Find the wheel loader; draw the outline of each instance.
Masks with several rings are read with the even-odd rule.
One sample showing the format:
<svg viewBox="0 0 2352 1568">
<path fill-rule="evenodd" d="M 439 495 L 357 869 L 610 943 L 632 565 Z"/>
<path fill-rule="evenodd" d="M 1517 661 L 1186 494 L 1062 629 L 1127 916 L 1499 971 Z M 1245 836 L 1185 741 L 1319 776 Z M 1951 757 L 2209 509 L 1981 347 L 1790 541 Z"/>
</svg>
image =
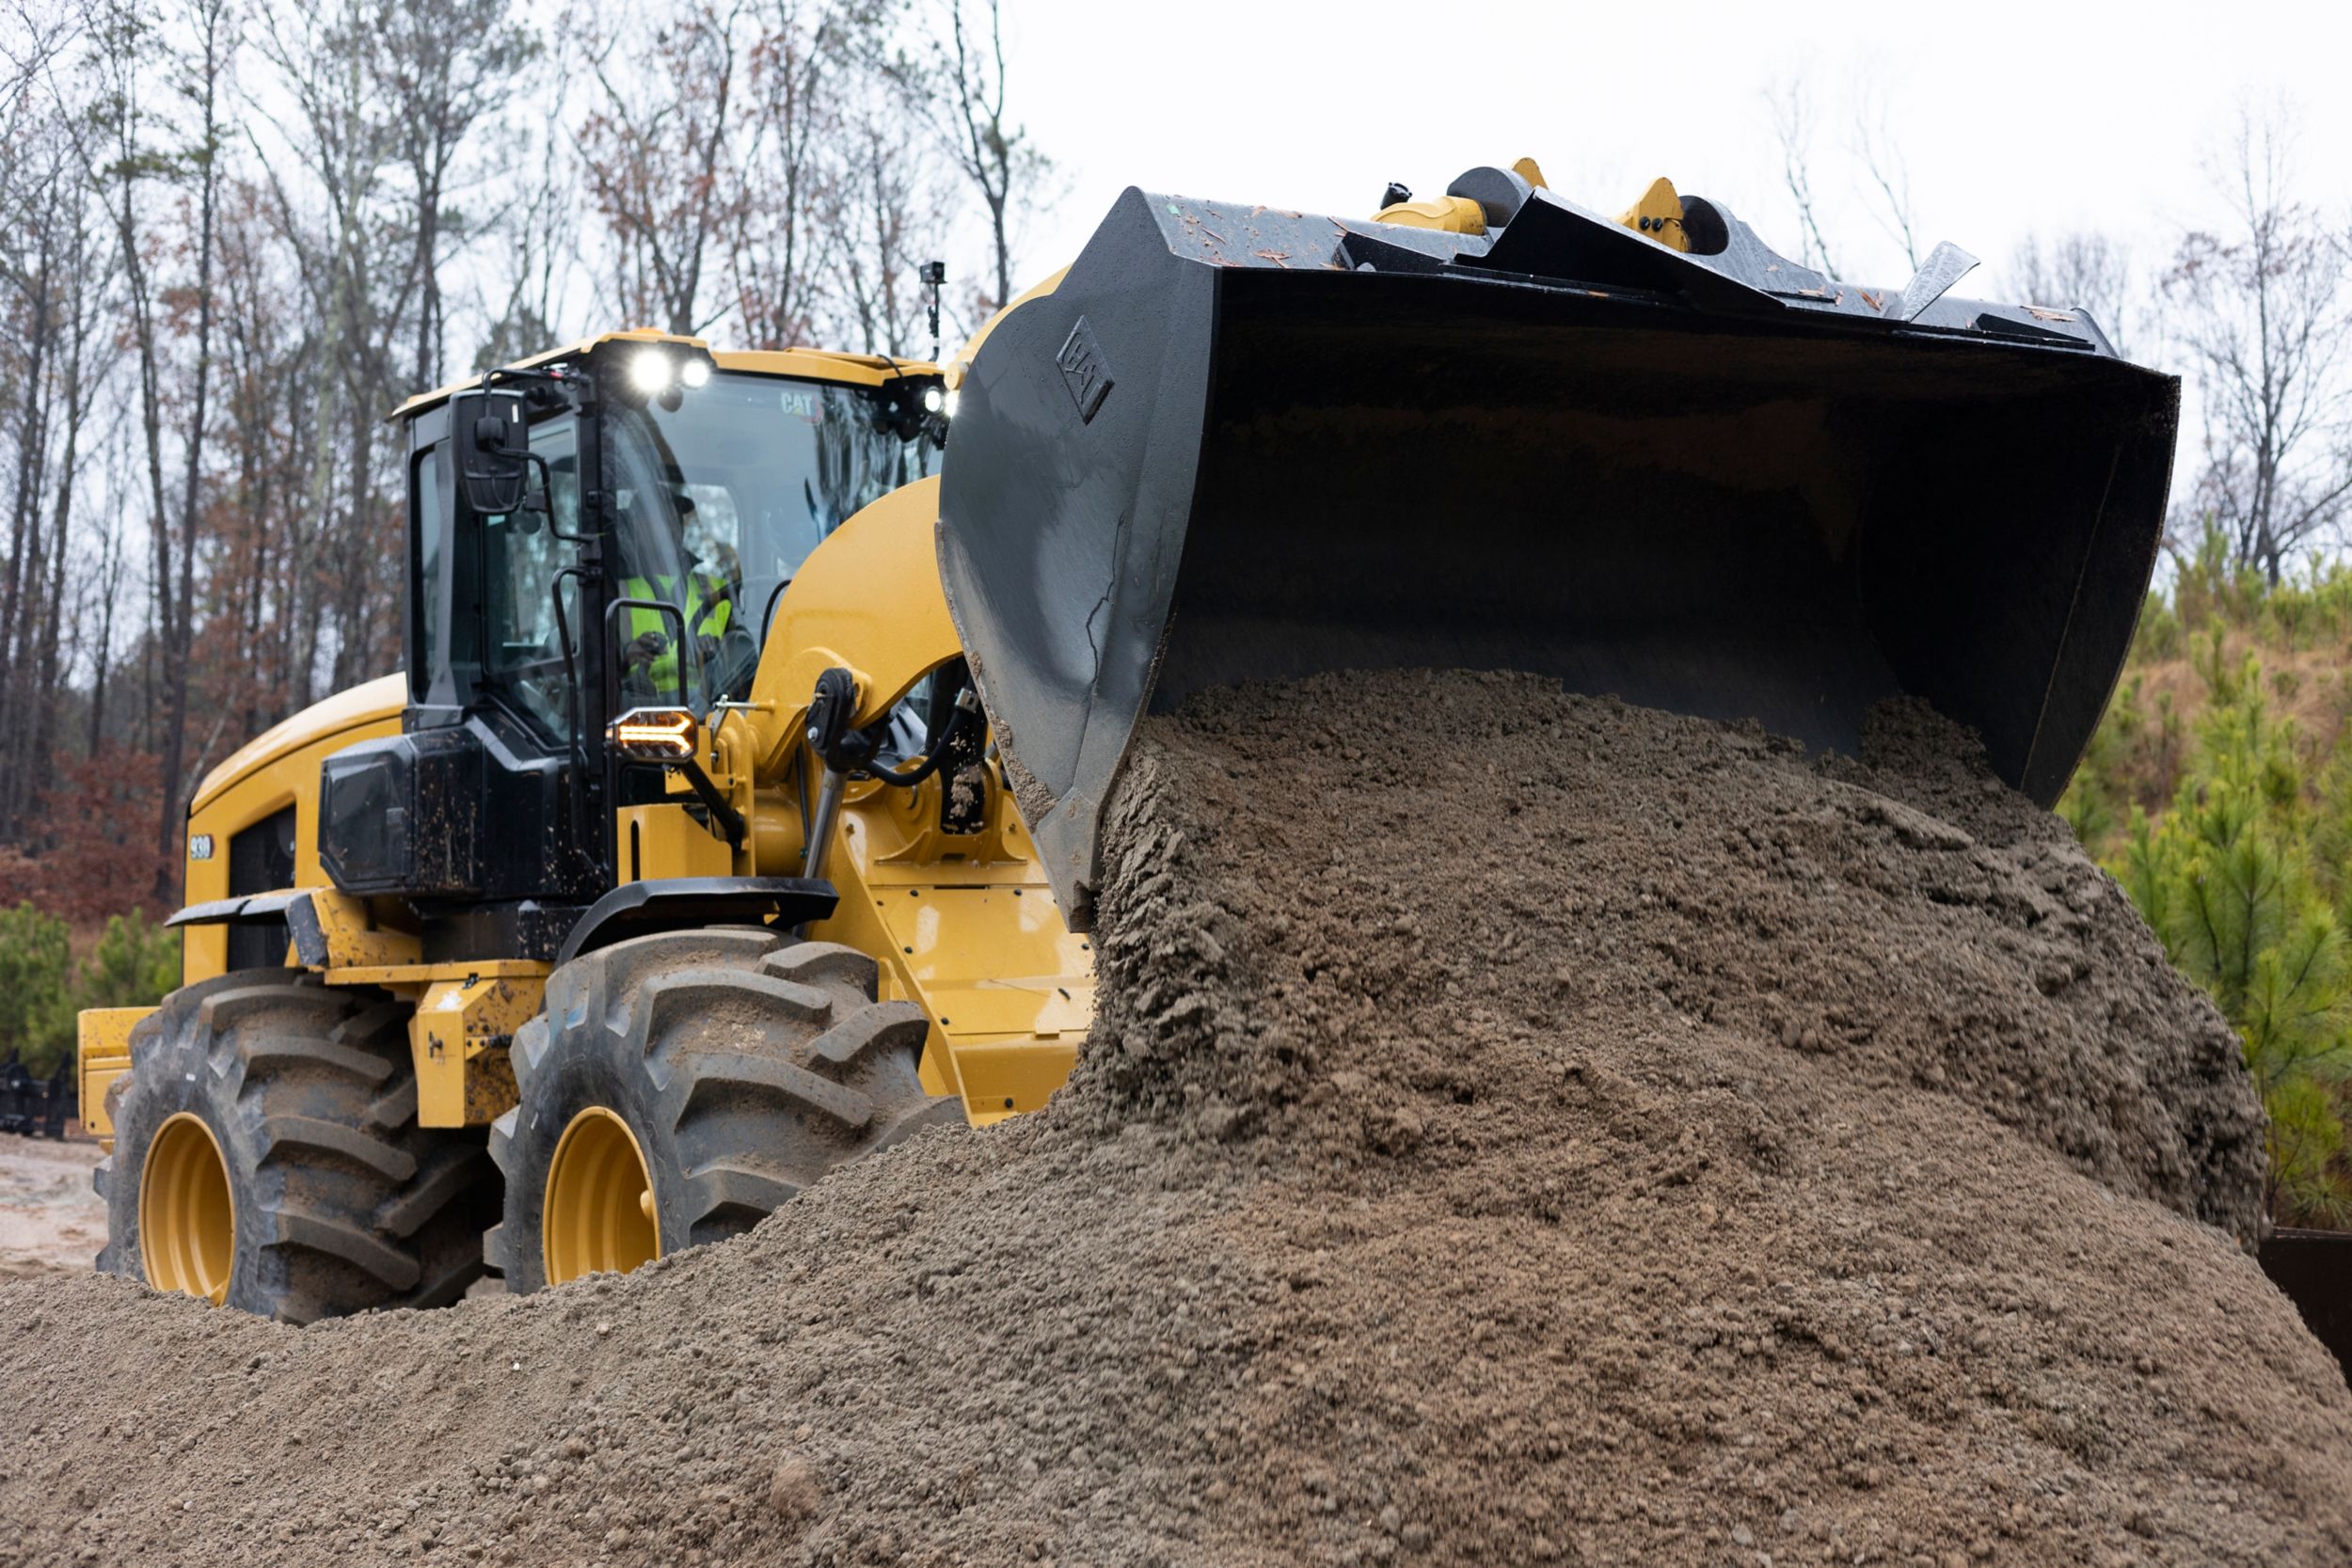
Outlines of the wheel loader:
<svg viewBox="0 0 2352 1568">
<path fill-rule="evenodd" d="M 2177 415 L 2177 383 L 2122 360 L 2083 310 L 1954 298 L 1967 257 L 1946 245 L 1900 290 L 1847 285 L 1773 253 L 1725 208 L 1660 182 L 1614 217 L 1561 198 L 1529 162 L 1469 171 L 1435 199 L 1391 186 L 1369 220 L 1125 192 L 1075 261 L 1001 312 L 945 368 L 834 353 L 736 353 L 643 330 L 597 337 L 416 399 L 398 411 L 408 482 L 405 672 L 330 698 L 258 738 L 206 778 L 189 811 L 185 985 L 157 1007 L 83 1015 L 82 1101 L 109 1137 L 107 1270 L 287 1321 L 453 1299 L 487 1269 L 524 1292 L 740 1232 L 831 1169 L 934 1126 L 980 1125 L 1040 1105 L 1065 1078 L 1092 1013 L 1090 932 L 1101 821 L 1139 722 L 1210 687 L 1330 671 L 1424 665 L 1538 671 L 1579 691 L 1767 727 L 1821 748 L 1853 750 L 1872 705 L 1909 693 L 1977 729 L 1999 775 L 2046 805 L 2065 784 L 2118 675 L 2157 550 Z"/>
</svg>

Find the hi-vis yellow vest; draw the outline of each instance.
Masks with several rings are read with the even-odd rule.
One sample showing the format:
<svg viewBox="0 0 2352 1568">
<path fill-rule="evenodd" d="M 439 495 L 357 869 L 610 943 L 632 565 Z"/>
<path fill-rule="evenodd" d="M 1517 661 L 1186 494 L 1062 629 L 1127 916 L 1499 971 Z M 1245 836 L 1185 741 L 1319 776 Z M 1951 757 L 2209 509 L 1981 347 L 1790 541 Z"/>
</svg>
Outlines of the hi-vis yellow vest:
<svg viewBox="0 0 2352 1568">
<path fill-rule="evenodd" d="M 690 573 L 684 611 L 687 637 L 720 636 L 731 622 L 732 597 L 722 597 L 726 586 L 717 578 Z M 644 667 L 659 696 L 668 698 L 677 689 L 679 646 L 674 640 L 665 650 Z M 670 636 L 673 623 L 660 611 L 633 606 L 624 613 L 627 622 L 624 643 L 651 631 Z M 632 577 L 622 580 L 623 597 L 639 599 L 667 599 L 674 578 Z"/>
</svg>

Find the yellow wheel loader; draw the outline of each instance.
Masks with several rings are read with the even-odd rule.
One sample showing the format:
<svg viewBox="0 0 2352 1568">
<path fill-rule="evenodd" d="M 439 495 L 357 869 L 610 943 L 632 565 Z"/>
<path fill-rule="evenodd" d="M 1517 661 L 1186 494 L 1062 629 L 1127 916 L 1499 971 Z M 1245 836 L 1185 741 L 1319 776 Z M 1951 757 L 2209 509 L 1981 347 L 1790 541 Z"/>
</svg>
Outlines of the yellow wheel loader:
<svg viewBox="0 0 2352 1568">
<path fill-rule="evenodd" d="M 937 1124 L 984 1123 L 1040 1104 L 1064 1079 L 1091 1016 L 1091 904 L 1101 817 L 1139 721 L 1208 687 L 1328 670 L 1423 665 L 1536 670 L 1580 691 L 1766 726 L 1850 751 L 1873 703 L 1913 693 L 1978 729 L 2000 775 L 2046 804 L 2065 784 L 2117 676 L 2153 564 L 2177 416 L 2177 383 L 2122 361 L 2081 310 L 1952 298 L 1968 258 L 1947 245 L 1901 290 L 1844 285 L 1774 254 L 1724 209 L 1660 182 L 1613 219 L 1559 198 L 1526 163 L 1470 171 L 1432 201 L 1393 186 L 1367 221 L 1126 192 L 1074 263 L 999 314 L 946 370 L 823 353 L 733 354 L 647 332 L 588 341 L 407 404 L 406 673 L 331 698 L 259 738 L 207 779 L 190 811 L 186 985 L 158 1008 L 84 1015 L 81 1101 L 109 1136 L 107 1269 L 285 1319 L 452 1299 L 487 1265 L 524 1291 L 739 1232 L 832 1168 Z"/>
<path fill-rule="evenodd" d="M 190 812 L 185 986 L 156 1009 L 86 1015 L 81 1072 L 111 1152 L 99 1175 L 111 1220 L 103 1268 L 286 1320 L 453 1300 L 489 1266 L 517 1291 L 639 1262 L 744 1229 L 834 1165 L 937 1122 L 984 1122 L 1040 1104 L 1065 1075 L 1091 1013 L 1090 944 L 1068 929 L 993 761 L 933 563 L 944 388 L 933 367 L 821 353 L 712 353 L 700 341 L 632 332 L 584 341 L 401 408 L 408 471 L 406 673 L 329 699 L 257 739 L 207 778 Z"/>
</svg>

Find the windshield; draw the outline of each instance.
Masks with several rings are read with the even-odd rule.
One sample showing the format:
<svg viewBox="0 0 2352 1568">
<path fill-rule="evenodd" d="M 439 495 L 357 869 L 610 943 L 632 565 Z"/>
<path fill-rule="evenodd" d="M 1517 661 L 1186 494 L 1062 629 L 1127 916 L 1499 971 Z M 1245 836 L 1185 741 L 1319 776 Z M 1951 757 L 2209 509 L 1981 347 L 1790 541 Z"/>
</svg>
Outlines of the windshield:
<svg viewBox="0 0 2352 1568">
<path fill-rule="evenodd" d="M 888 404 L 874 389 L 723 372 L 703 387 L 674 393 L 675 406 L 611 404 L 603 462 L 623 598 L 660 601 L 675 612 L 631 605 L 620 610 L 619 643 L 625 703 L 675 701 L 682 685 L 691 706 L 747 693 L 776 593 L 813 549 L 852 514 L 892 489 L 937 471 L 939 448 L 926 437 L 901 438 L 887 424 Z"/>
</svg>

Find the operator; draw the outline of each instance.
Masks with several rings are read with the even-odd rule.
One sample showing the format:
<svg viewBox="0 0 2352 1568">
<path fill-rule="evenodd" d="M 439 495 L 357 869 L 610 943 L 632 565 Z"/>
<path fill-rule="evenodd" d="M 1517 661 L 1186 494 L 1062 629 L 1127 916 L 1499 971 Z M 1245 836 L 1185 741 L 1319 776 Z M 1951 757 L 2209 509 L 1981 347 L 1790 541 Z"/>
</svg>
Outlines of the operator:
<svg viewBox="0 0 2352 1568">
<path fill-rule="evenodd" d="M 695 570 L 703 563 L 685 544 L 686 522 L 695 510 L 693 499 L 681 488 L 673 488 L 657 526 L 668 531 L 672 558 L 685 565 L 685 593 L 678 594 L 676 578 L 667 573 L 646 574 L 636 561 L 625 561 L 621 588 L 623 597 L 671 602 L 682 610 L 687 637 L 692 640 L 699 667 L 707 667 L 718 657 L 722 639 L 733 623 L 737 578 Z M 653 609 L 632 607 L 625 611 L 630 640 L 620 651 L 625 684 L 637 695 L 656 703 L 675 696 L 678 689 L 678 653 L 667 629 L 668 618 Z M 720 550 L 730 558 L 733 552 L 722 545 Z"/>
</svg>

